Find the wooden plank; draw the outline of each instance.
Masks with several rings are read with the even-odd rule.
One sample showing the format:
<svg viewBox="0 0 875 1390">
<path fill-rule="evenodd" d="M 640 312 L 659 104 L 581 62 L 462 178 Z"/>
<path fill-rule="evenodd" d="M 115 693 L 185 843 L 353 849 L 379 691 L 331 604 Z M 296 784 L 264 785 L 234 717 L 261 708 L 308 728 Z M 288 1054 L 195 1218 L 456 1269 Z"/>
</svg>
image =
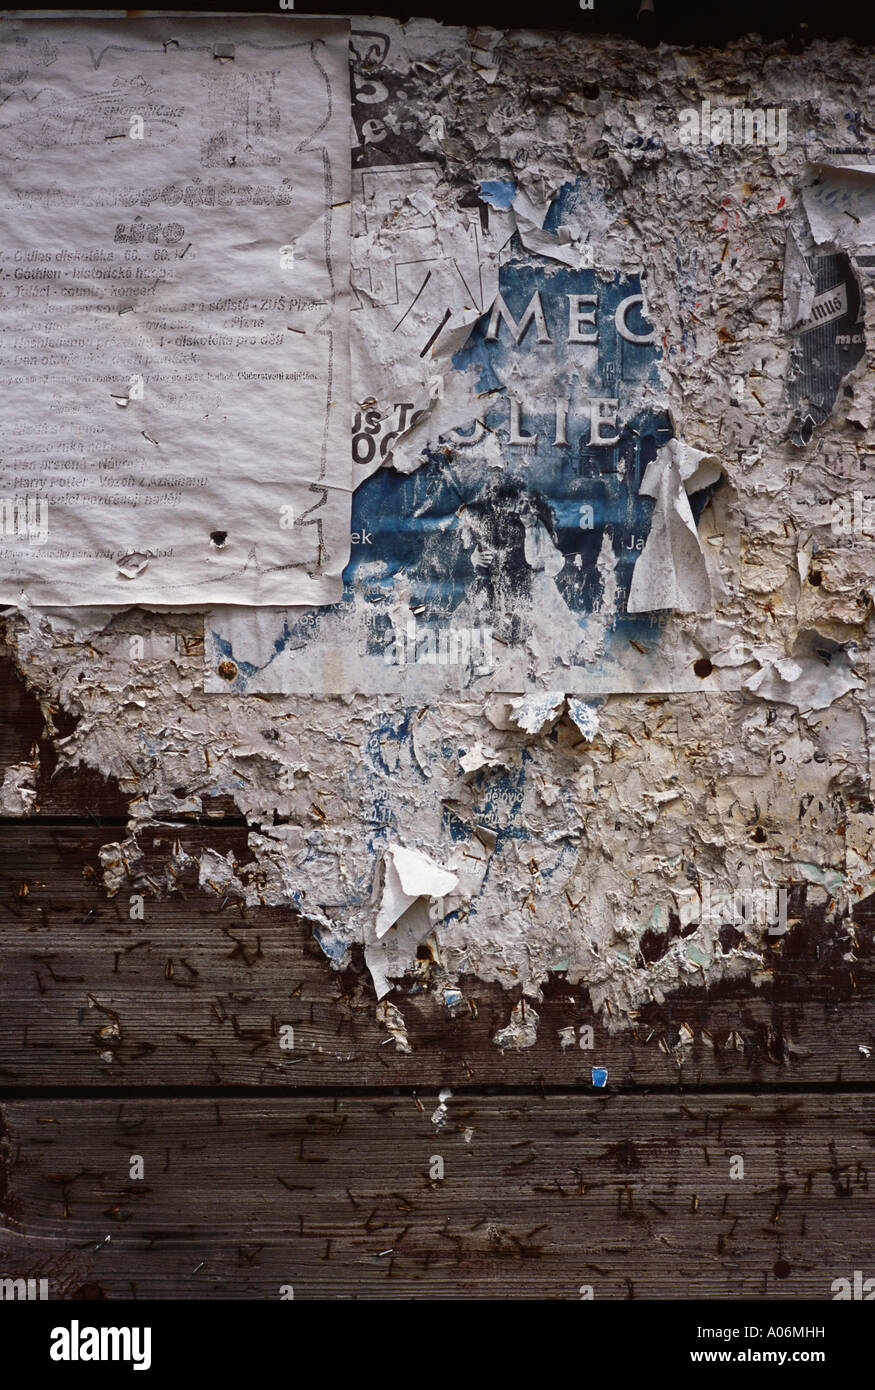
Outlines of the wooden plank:
<svg viewBox="0 0 875 1390">
<path fill-rule="evenodd" d="M 16 1100 L 2 1105 L 0 1270 L 7 1276 L 49 1277 L 52 1295 L 279 1298 L 282 1285 L 293 1285 L 295 1298 L 577 1298 L 587 1284 L 597 1299 L 720 1297 L 829 1299 L 832 1282 L 858 1269 L 875 1276 L 875 1228 L 871 1180 L 875 1097 L 846 1095 L 692 1099 L 559 1095 L 453 1095 L 442 1127 L 433 1120 L 434 1093 L 423 1107 L 411 1095 L 244 1100 Z M 135 1154 L 145 1162 L 143 1179 L 130 1178 Z M 443 1180 L 433 1178 L 435 1156 L 443 1159 Z"/>
<path fill-rule="evenodd" d="M 113 831 L 28 823 L 3 828 L 0 840 L 0 1086 L 71 1085 L 278 1085 L 315 1086 L 521 1084 L 591 1085 L 592 1066 L 608 1068 L 608 1088 L 653 1084 L 667 1086 L 873 1082 L 875 1057 L 859 1050 L 875 1044 L 875 963 L 871 907 L 858 923 L 856 959 L 848 960 L 848 941 L 815 919 L 793 930 L 775 956 L 771 983 L 759 989 L 741 980 L 707 993 L 693 990 L 642 1011 L 634 1030 L 609 1035 L 603 1020 L 594 1020 L 585 990 L 557 978 L 536 1008 L 540 1016 L 537 1044 L 528 1050 L 502 1053 L 490 1040 L 507 1021 L 516 996 L 472 978 L 461 982 L 468 1007 L 457 1018 L 427 992 L 396 991 L 392 997 L 407 1023 L 412 1053 L 400 1053 L 377 1018 L 374 989 L 360 957 L 343 975 L 335 972 L 314 942 L 309 927 L 289 909 L 248 909 L 196 887 L 194 869 L 181 876 L 176 894 L 144 900 L 145 920 L 130 920 L 130 884 L 109 900 L 97 879 L 99 849 Z M 156 827 L 140 835 L 148 876 L 158 879 L 174 839 L 193 856 L 205 845 L 247 859 L 245 828 Z M 560 1030 L 594 1026 L 594 1049 L 561 1046 Z"/>
</svg>

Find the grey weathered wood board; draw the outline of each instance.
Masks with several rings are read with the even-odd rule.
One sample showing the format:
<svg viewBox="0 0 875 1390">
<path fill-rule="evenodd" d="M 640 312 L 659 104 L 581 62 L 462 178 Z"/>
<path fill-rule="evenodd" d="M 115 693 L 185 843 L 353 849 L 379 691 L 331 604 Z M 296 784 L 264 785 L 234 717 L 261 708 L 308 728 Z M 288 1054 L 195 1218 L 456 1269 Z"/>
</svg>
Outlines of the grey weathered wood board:
<svg viewBox="0 0 875 1390">
<path fill-rule="evenodd" d="M 295 1297 L 578 1298 L 588 1285 L 596 1298 L 781 1297 L 829 1299 L 831 1282 L 875 1262 L 871 1169 L 875 1134 L 875 1100 L 870 1097 L 789 1095 L 752 1098 L 716 1094 L 702 1099 L 506 1093 L 500 1096 L 458 1095 L 449 1100 L 443 1127 L 409 1095 L 229 1099 L 28 1099 L 4 1103 L 0 1175 L 7 1226 L 0 1237 L 0 1260 L 21 1274 L 49 1278 L 55 1292 L 96 1297 L 280 1297 L 282 1285 L 292 1285 Z M 145 1160 L 143 1179 L 129 1178 L 134 1154 Z M 744 1178 L 730 1178 L 730 1163 L 744 1161 Z M 443 1159 L 443 1180 L 429 1177 L 437 1156 Z"/>
</svg>

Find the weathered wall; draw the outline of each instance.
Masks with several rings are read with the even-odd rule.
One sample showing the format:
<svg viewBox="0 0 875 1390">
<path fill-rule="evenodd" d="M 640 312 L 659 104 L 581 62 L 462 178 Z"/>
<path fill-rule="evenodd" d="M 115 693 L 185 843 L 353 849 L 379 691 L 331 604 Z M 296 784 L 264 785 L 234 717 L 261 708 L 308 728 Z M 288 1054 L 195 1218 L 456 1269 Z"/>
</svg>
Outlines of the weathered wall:
<svg viewBox="0 0 875 1390">
<path fill-rule="evenodd" d="M 809 234 L 800 190 L 832 148 L 865 147 L 875 125 L 869 55 L 847 43 L 819 43 L 798 54 L 750 39 L 721 52 L 641 48 L 627 40 L 453 31 L 416 21 L 401 44 L 408 73 L 380 114 L 395 138 L 408 140 L 439 166 L 438 213 L 449 220 L 473 181 L 513 179 L 535 203 L 582 178 L 576 240 L 598 273 L 641 273 L 661 355 L 659 373 L 676 440 L 718 462 L 723 477 L 698 521 L 699 545 L 673 554 L 680 580 L 704 564 L 710 595 L 666 616 L 658 629 L 664 649 L 676 652 L 678 692 L 601 696 L 595 721 L 565 702 L 554 676 L 543 716 L 514 723 L 510 697 L 447 695 L 411 705 L 401 694 L 329 696 L 206 694 L 201 618 L 143 613 L 51 615 L 22 606 L 7 622 L 18 660 L 49 721 L 65 716 L 55 741 L 61 765 L 99 767 L 131 795 L 129 835 L 102 853 L 109 892 L 170 892 L 173 862 L 164 883 L 137 880 L 137 827 L 230 797 L 252 826 L 246 863 L 202 854 L 201 882 L 252 903 L 296 904 L 333 963 L 360 941 L 380 994 L 393 974 L 450 992 L 463 972 L 522 989 L 529 1006 L 515 1007 L 497 1043 L 522 1048 L 535 1038 L 539 992 L 552 971 L 585 985 L 608 1027 L 622 1027 L 637 1007 L 691 983 L 703 989 L 729 975 L 761 978 L 784 933 L 756 910 L 734 924 L 717 910 L 703 923 L 700 900 L 793 886 L 789 916 L 817 904 L 840 917 L 873 889 L 869 671 L 873 559 L 865 508 L 851 498 L 866 489 L 872 398 L 873 301 L 859 220 L 840 241 L 820 235 L 820 249 L 847 253 L 864 304 L 863 353 L 808 425 L 792 388 L 814 287 L 792 256 Z M 784 109 L 787 145 L 682 145 L 680 111 L 721 105 Z M 418 898 L 400 924 L 382 928 L 404 899 L 385 888 L 390 847 L 416 849 L 454 876 Z M 27 815 L 33 807 L 33 771 L 25 764 L 5 777 L 3 813 Z M 403 991 L 382 1007 L 399 1047 L 407 1045 Z"/>
</svg>

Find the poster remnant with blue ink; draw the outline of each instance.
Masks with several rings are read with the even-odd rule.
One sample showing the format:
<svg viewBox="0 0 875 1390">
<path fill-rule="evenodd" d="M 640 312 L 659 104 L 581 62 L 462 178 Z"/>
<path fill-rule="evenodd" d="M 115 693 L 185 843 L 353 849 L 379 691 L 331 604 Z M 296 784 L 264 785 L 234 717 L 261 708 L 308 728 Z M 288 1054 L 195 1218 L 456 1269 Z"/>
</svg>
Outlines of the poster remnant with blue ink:
<svg viewBox="0 0 875 1390">
<path fill-rule="evenodd" d="M 654 564 L 671 563 L 673 525 L 697 548 L 695 525 L 720 470 L 701 471 L 696 487 L 682 486 L 701 456 L 675 477 L 682 504 L 664 493 L 674 432 L 659 378 L 659 351 L 640 275 L 600 272 L 532 251 L 515 231 L 502 252 L 497 291 L 452 357 L 450 376 L 463 378 L 473 406 L 424 450 L 409 471 L 400 471 L 385 444 L 412 423 L 415 402 L 393 401 L 394 420 L 376 406 L 357 408 L 353 425 L 353 459 L 366 475 L 353 494 L 351 559 L 344 575 L 344 599 L 330 608 L 259 612 L 256 638 L 252 617 L 214 616 L 208 647 L 212 689 L 408 693 L 523 691 L 550 683 L 575 693 L 681 688 L 675 658 L 660 648 L 666 615 L 658 591 L 639 579 L 635 603 L 629 602 L 635 568 L 650 538 Z M 568 184 L 550 206 L 542 231 L 551 237 L 574 215 L 576 187 Z M 484 201 L 499 214 L 514 201 L 513 184 L 483 187 Z M 455 384 L 439 378 L 439 394 Z"/>
</svg>

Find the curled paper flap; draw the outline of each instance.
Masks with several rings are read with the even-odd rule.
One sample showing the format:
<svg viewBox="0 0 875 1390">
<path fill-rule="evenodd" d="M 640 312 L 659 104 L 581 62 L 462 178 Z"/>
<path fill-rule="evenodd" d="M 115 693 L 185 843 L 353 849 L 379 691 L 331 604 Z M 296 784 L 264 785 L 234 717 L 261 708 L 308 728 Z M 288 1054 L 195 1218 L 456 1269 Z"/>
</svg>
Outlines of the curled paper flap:
<svg viewBox="0 0 875 1390">
<path fill-rule="evenodd" d="M 376 924 L 376 935 L 381 937 L 419 897 L 440 898 L 456 889 L 459 881 L 457 875 L 441 867 L 421 851 L 395 845 L 387 848 L 384 858 L 383 892 Z"/>
<path fill-rule="evenodd" d="M 641 495 L 653 497 L 656 502 L 649 535 L 633 572 L 627 605 L 628 612 L 646 612 L 658 609 L 675 609 L 688 612 L 708 612 L 712 606 L 711 586 L 703 550 L 689 502 L 689 495 L 715 482 L 721 475 L 721 469 L 715 457 L 673 438 L 658 451 L 655 459 L 647 466 L 639 491 Z"/>
</svg>

